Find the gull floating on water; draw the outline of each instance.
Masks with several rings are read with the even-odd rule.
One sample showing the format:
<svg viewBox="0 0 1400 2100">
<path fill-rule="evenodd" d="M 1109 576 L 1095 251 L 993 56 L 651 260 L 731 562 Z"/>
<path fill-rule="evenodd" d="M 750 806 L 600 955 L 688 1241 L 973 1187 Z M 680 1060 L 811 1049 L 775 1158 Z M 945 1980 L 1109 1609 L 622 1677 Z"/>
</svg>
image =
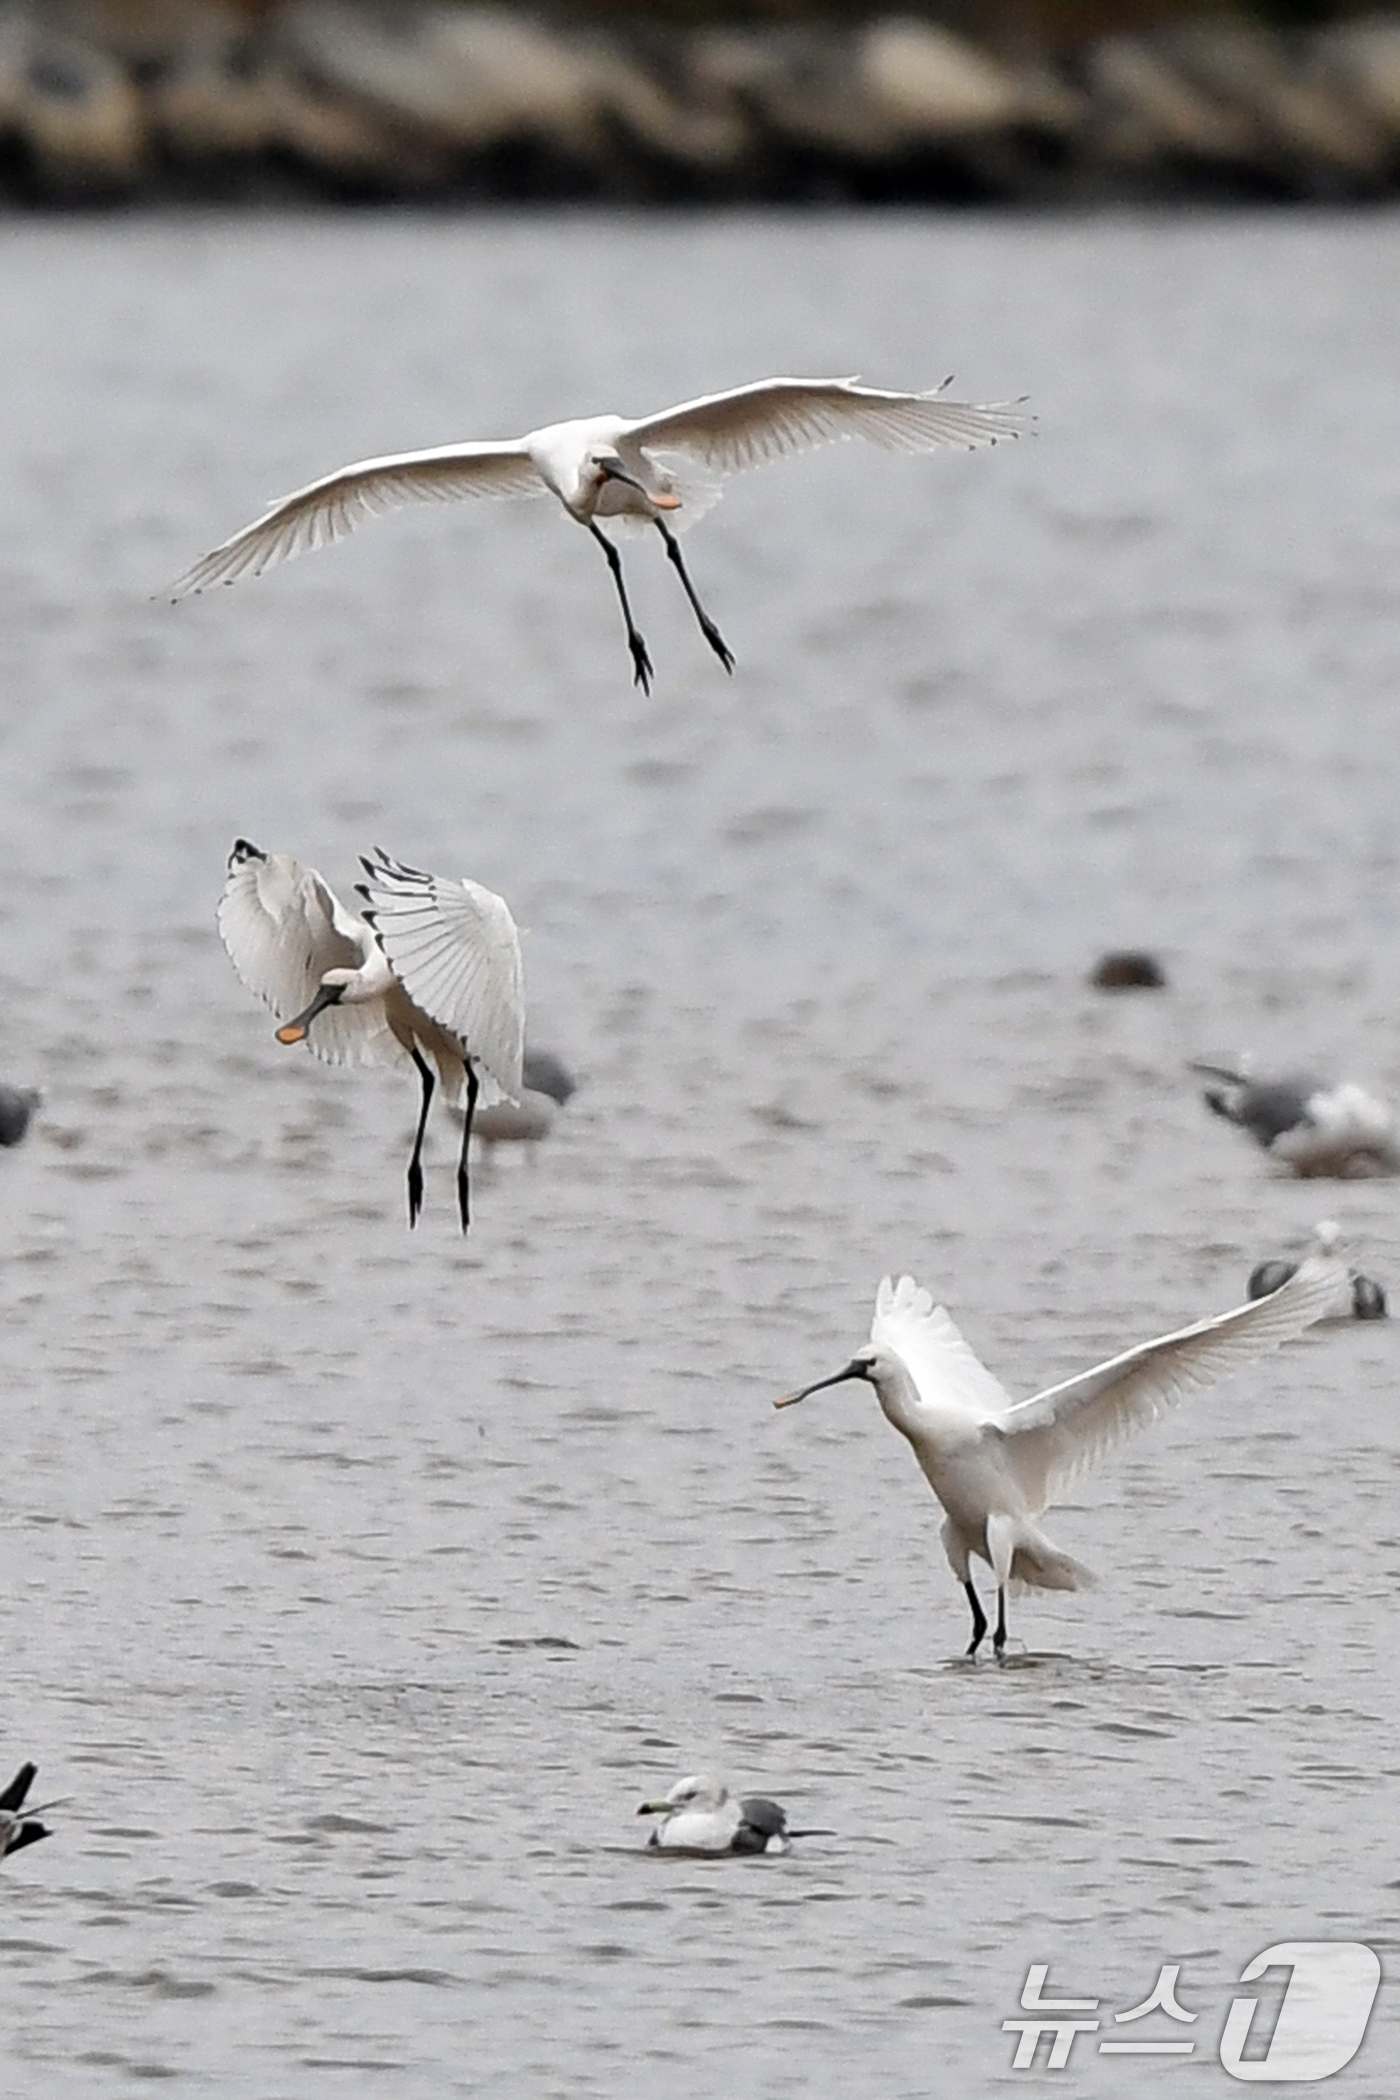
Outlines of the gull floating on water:
<svg viewBox="0 0 1400 2100">
<path fill-rule="evenodd" d="M 361 861 L 369 881 L 356 887 L 370 907 L 361 918 L 345 909 L 316 869 L 236 840 L 218 913 L 219 930 L 238 975 L 281 1019 L 277 1040 L 306 1045 L 328 1063 L 397 1065 L 412 1060 L 422 1085 L 421 1107 L 407 1177 L 410 1226 L 416 1223 L 423 1201 L 421 1150 L 436 1082 L 452 1100 L 465 1103 L 465 1125 L 456 1176 L 462 1231 L 469 1226 L 468 1150 L 478 1095 L 515 1097 L 521 1086 L 523 1027 L 522 968 L 517 928 L 503 899 L 473 881 L 440 878 L 399 864 L 380 851 Z"/>
<path fill-rule="evenodd" d="M 1280 1161 L 1299 1177 L 1356 1177 L 1390 1173 L 1400 1169 L 1400 1139 L 1393 1110 L 1352 1082 L 1334 1084 L 1310 1074 L 1256 1079 L 1245 1060 L 1235 1069 L 1195 1060 L 1189 1069 L 1221 1083 L 1204 1091 L 1203 1099 L 1214 1113 L 1248 1131 L 1271 1158 Z"/>
<path fill-rule="evenodd" d="M 368 516 L 418 501 L 554 495 L 570 517 L 589 531 L 604 553 L 617 590 L 637 684 L 649 691 L 654 667 L 633 617 L 617 549 L 597 521 L 616 518 L 657 527 L 705 639 L 728 672 L 734 665 L 730 650 L 697 596 L 668 517 L 680 528 L 711 508 L 726 476 L 832 441 L 859 436 L 887 449 L 921 452 L 947 445 L 973 447 L 1019 436 L 1031 423 L 1018 404 L 974 405 L 944 399 L 941 392 L 889 393 L 848 380 L 775 378 L 687 402 L 638 420 L 606 415 L 555 423 L 508 441 L 474 441 L 353 462 L 289 495 L 196 563 L 173 587 L 176 598 L 265 570 L 279 561 L 343 538 Z"/>
<path fill-rule="evenodd" d="M 1388 1305 L 1383 1287 L 1354 1269 L 1350 1274 L 1350 1303 L 1337 1305 L 1334 1317 L 1372 1320 L 1388 1318 Z M 1261 1298 L 1275 1292 L 1296 1273 L 1297 1262 L 1274 1257 L 1259 1263 L 1251 1273 L 1246 1286 L 1249 1299 Z"/>
<path fill-rule="evenodd" d="M 0 1857 L 6 1856 L 52 1834 L 37 1817 L 43 1809 L 57 1804 L 48 1803 L 26 1815 L 22 1813 L 24 1801 L 37 1772 L 37 1766 L 31 1762 L 23 1765 L 12 1781 L 0 1793 Z"/>
<path fill-rule="evenodd" d="M 991 1565 L 997 1584 L 996 1653 L 1005 1648 L 1007 1585 L 1074 1591 L 1093 1581 L 1088 1570 L 1055 1547 L 1033 1521 L 1065 1483 L 1126 1433 L 1155 1421 L 1191 1390 L 1260 1358 L 1334 1310 L 1351 1287 L 1347 1268 L 1334 1256 L 1335 1227 L 1321 1226 L 1312 1252 L 1287 1282 L 1272 1294 L 1139 1346 L 1016 1404 L 965 1341 L 949 1314 L 909 1277 L 881 1282 L 870 1341 L 843 1369 L 775 1402 L 780 1409 L 848 1379 L 870 1382 L 888 1420 L 907 1439 L 946 1515 L 940 1535 L 950 1564 L 970 1603 L 974 1627 L 967 1655 L 975 1655 L 989 1624 L 969 1572 L 972 1556 Z"/>
<path fill-rule="evenodd" d="M 518 1101 L 500 1102 L 477 1111 L 474 1128 L 482 1149 L 483 1163 L 488 1165 L 495 1146 L 504 1143 L 538 1144 L 550 1131 L 559 1111 L 578 1089 L 575 1081 L 560 1059 L 548 1051 L 539 1051 L 527 1046 L 523 1056 L 522 1083 Z"/>
<path fill-rule="evenodd" d="M 785 1854 L 791 1849 L 791 1839 L 834 1834 L 823 1830 L 790 1830 L 784 1807 L 762 1796 L 733 1797 L 724 1784 L 706 1775 L 692 1775 L 678 1781 L 661 1800 L 642 1803 L 636 1813 L 662 1818 L 647 1840 L 650 1848 L 710 1856 L 733 1854 Z"/>
</svg>

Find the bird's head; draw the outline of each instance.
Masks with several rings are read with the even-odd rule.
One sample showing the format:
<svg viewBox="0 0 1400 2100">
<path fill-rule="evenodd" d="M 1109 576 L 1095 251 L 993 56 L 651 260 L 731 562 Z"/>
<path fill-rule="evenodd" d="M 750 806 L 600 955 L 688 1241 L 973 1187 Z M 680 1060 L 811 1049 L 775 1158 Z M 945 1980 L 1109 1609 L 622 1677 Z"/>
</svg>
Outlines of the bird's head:
<svg viewBox="0 0 1400 2100">
<path fill-rule="evenodd" d="M 818 1391 L 847 1381 L 858 1380 L 878 1385 L 882 1352 L 872 1343 L 867 1345 L 854 1356 L 843 1369 L 798 1391 L 778 1398 L 773 1404 L 778 1408 L 788 1407 Z"/>
<path fill-rule="evenodd" d="M 680 499 L 675 493 L 669 476 L 653 472 L 648 483 L 627 466 L 615 448 L 608 446 L 594 446 L 587 456 L 588 465 L 599 491 L 608 482 L 618 483 L 635 491 L 643 498 L 643 507 L 658 510 L 675 510 L 681 507 Z"/>
<path fill-rule="evenodd" d="M 347 990 L 360 973 L 349 968 L 336 968 L 324 973 L 314 999 L 302 1012 L 276 1030 L 276 1039 L 283 1044 L 294 1044 L 305 1039 L 311 1022 L 327 1008 L 340 1002 Z"/>
<path fill-rule="evenodd" d="M 684 1810 L 713 1811 L 723 1806 L 728 1799 L 728 1790 L 722 1783 L 706 1775 L 690 1775 L 675 1783 L 661 1800 L 642 1803 L 636 1812 L 640 1815 L 668 1815 Z"/>
</svg>

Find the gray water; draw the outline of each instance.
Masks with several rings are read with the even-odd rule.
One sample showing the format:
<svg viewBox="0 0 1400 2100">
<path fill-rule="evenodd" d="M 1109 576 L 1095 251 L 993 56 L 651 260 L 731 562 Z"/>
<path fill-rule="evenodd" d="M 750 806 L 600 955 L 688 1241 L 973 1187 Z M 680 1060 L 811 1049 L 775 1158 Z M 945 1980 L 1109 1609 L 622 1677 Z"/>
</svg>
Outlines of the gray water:
<svg viewBox="0 0 1400 2100">
<path fill-rule="evenodd" d="M 7 227 L 0 402 L 4 1078 L 47 1089 L 35 1135 L 0 1164 L 6 1438 L 0 1547 L 7 1658 L 0 1749 L 70 1801 L 0 1883 L 8 2092 L 88 2099 L 169 2077 L 177 2092 L 269 2100 L 474 2093 L 667 2100 L 1130 2090 L 1089 2036 L 1062 2073 L 1009 2069 L 1027 1964 L 1111 2016 L 1144 2000 L 1168 1960 L 1197 2022 L 1123 2030 L 1198 2048 L 1131 2067 L 1134 2093 L 1232 2092 L 1216 2044 L 1244 1962 L 1288 1938 L 1396 1942 L 1396 1395 L 1391 1327 L 1328 1327 L 1123 1449 L 1046 1522 L 1103 1587 L 1015 1605 L 1007 1666 L 962 1664 L 967 1613 L 937 1544 L 938 1508 L 868 1392 L 847 1386 L 779 1416 L 770 1399 L 848 1358 L 887 1268 L 917 1274 L 1018 1393 L 1240 1298 L 1249 1267 L 1335 1213 L 1361 1266 L 1400 1287 L 1394 1185 L 1290 1183 L 1202 1107 L 1182 1060 L 1248 1048 L 1399 1091 L 1395 685 L 1400 666 L 1400 225 L 1395 218 L 614 217 L 130 218 Z M 546 505 L 422 510 L 271 576 L 173 609 L 151 593 L 273 496 L 349 458 L 611 408 L 629 412 L 791 369 L 1034 399 L 1041 435 L 996 452 L 910 461 L 847 447 L 740 480 L 687 544 L 695 579 L 739 658 L 731 683 L 705 648 L 657 544 L 623 548 L 658 685 L 635 693 L 598 550 Z M 236 833 L 311 861 L 346 892 L 369 845 L 500 889 L 524 925 L 533 1038 L 563 1053 L 584 1084 L 536 1162 L 502 1159 L 465 1245 L 454 1227 L 451 1126 L 436 1126 L 423 1225 L 404 1229 L 412 1088 L 280 1049 L 213 932 L 224 858 Z M 706 1766 L 832 1830 L 782 1861 L 656 1862 L 635 1804 Z M 1096 953 L 1128 941 L 1163 956 L 1168 992 L 1110 1000 L 1085 985 Z M 1329 2091 L 1392 2095 L 1396 2024 L 1385 1986 L 1364 2049 Z"/>
</svg>

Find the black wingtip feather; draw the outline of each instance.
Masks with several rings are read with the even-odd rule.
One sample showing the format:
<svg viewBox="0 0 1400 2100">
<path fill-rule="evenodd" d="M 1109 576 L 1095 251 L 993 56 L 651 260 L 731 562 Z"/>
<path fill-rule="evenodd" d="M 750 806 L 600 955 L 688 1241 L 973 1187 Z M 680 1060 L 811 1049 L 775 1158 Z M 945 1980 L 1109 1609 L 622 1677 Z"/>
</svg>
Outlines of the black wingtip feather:
<svg viewBox="0 0 1400 2100">
<path fill-rule="evenodd" d="M 0 1812 L 14 1813 L 19 1810 L 37 1773 L 37 1765 L 28 1761 L 21 1768 L 6 1788 L 0 1794 Z"/>
</svg>

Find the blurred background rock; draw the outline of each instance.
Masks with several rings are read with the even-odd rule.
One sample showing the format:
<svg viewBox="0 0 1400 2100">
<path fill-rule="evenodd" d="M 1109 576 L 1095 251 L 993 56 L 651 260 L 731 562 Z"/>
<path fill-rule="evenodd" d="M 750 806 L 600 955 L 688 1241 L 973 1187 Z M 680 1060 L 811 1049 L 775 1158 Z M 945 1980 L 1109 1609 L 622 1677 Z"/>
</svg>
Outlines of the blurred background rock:
<svg viewBox="0 0 1400 2100">
<path fill-rule="evenodd" d="M 1400 15 L 1354 15 L 1323 0 L 1283 0 L 1251 12 L 1144 0 L 958 0 L 939 11 L 771 0 L 731 9 L 690 0 L 563 0 L 539 9 L 403 0 L 0 0 L 0 196 L 15 206 L 83 205 L 158 198 L 592 198 L 622 202 L 787 201 L 1067 202 L 1164 197 L 1358 200 L 1393 195 L 1400 175 Z"/>
</svg>

